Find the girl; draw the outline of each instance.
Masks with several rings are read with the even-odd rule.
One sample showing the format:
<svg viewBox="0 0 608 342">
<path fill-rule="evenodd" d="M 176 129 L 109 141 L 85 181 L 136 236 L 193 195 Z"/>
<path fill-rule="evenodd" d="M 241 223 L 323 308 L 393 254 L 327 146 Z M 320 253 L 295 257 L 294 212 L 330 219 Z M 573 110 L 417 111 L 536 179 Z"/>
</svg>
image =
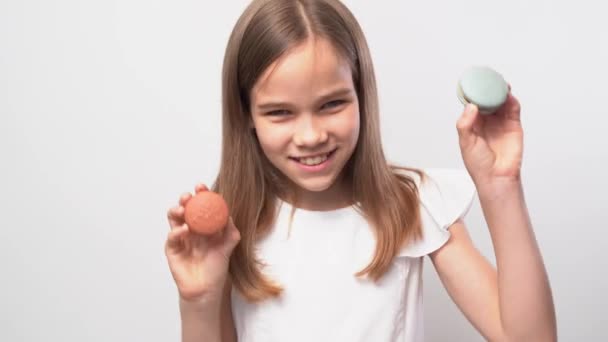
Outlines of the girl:
<svg viewBox="0 0 608 342">
<path fill-rule="evenodd" d="M 229 341 L 250 342 L 295 341 L 423 341 L 422 278 L 423 256 L 429 256 L 447 292 L 469 321 L 486 339 L 494 341 L 556 341 L 555 315 L 548 280 L 526 208 L 520 175 L 523 141 L 519 102 L 510 94 L 507 103 L 493 116 L 480 116 L 475 106 L 467 106 L 457 123 L 460 146 L 466 170 L 433 169 L 421 170 L 389 165 L 382 150 L 374 69 L 364 34 L 352 14 L 339 0 L 253 0 L 237 22 L 226 48 L 223 75 L 223 146 L 220 172 L 212 188 L 226 199 L 232 217 L 223 231 L 212 237 L 195 236 L 184 222 L 184 207 L 192 195 L 186 192 L 168 213 L 171 230 L 164 250 L 179 293 L 183 341 Z M 462 220 L 475 195 L 479 197 L 496 252 L 497 270 L 473 247 Z M 200 183 L 194 192 L 209 190 Z"/>
</svg>

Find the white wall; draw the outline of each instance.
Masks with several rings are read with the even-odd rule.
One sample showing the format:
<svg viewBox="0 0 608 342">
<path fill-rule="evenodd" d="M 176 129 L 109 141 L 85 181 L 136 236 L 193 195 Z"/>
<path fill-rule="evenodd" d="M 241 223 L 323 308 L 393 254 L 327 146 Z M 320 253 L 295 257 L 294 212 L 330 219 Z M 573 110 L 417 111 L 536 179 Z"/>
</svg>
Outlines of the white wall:
<svg viewBox="0 0 608 342">
<path fill-rule="evenodd" d="M 246 1 L 214 2 L 176 0 L 150 1 L 0 0 L 0 257 L 0 341 L 178 341 L 179 320 L 175 289 L 164 257 L 163 246 L 167 231 L 165 211 L 198 181 L 211 182 L 218 168 L 220 136 L 220 70 L 223 51 L 232 26 Z M 472 64 L 489 64 L 504 74 L 522 103 L 525 134 L 524 179 L 528 203 L 553 286 L 561 341 L 599 341 L 608 339 L 604 310 L 608 305 L 605 259 L 608 200 L 607 106 L 608 52 L 606 5 L 599 1 L 396 1 L 347 1 L 364 28 L 373 51 L 380 90 L 385 148 L 391 160 L 416 166 L 462 167 L 454 124 L 461 110 L 454 87 L 461 70 Z M 426 275 L 427 341 L 482 341 L 453 305 L 427 261 Z M 468 218 L 471 233 L 480 250 L 494 262 L 490 239 L 477 203 Z"/>
</svg>

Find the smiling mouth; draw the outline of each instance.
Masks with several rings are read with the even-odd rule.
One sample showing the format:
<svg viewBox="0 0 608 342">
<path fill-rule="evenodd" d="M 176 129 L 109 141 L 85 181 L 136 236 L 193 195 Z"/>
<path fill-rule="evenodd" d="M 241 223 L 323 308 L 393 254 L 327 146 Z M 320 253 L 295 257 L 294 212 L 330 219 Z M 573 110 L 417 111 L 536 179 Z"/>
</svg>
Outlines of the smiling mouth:
<svg viewBox="0 0 608 342">
<path fill-rule="evenodd" d="M 312 166 L 318 165 L 324 162 L 328 159 L 334 154 L 337 149 L 337 148 L 327 153 L 315 156 L 309 157 L 288 157 L 291 159 L 305 165 Z"/>
</svg>

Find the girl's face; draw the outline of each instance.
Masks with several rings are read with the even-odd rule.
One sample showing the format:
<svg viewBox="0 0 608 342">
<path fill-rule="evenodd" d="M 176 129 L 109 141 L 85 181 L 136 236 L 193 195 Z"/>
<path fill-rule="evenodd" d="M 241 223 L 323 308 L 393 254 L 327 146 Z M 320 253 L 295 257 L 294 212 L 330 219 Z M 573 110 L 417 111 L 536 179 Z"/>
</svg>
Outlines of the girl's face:
<svg viewBox="0 0 608 342">
<path fill-rule="evenodd" d="M 351 69 L 346 60 L 341 57 L 326 39 L 317 39 L 316 41 L 310 40 L 296 47 L 268 67 L 255 84 L 251 94 L 251 104 L 252 122 L 262 149 L 272 164 L 297 185 L 301 198 L 312 200 L 322 194 L 326 201 L 331 197 L 337 200 L 344 189 L 338 180 L 357 143 L 360 125 L 359 103 L 352 79 Z"/>
</svg>

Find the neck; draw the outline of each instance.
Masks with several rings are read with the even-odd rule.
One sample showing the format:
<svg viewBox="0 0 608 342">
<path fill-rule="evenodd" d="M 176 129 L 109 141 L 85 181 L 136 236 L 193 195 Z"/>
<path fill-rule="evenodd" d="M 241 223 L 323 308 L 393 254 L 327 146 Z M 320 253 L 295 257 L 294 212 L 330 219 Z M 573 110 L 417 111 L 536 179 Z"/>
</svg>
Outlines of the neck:
<svg viewBox="0 0 608 342">
<path fill-rule="evenodd" d="M 297 208 L 316 211 L 328 211 L 343 208 L 353 204 L 352 191 L 348 181 L 342 177 L 340 177 L 328 189 L 321 191 L 311 191 L 301 188 L 294 184 L 295 192 L 295 196 L 290 196 L 285 200 Z"/>
</svg>

